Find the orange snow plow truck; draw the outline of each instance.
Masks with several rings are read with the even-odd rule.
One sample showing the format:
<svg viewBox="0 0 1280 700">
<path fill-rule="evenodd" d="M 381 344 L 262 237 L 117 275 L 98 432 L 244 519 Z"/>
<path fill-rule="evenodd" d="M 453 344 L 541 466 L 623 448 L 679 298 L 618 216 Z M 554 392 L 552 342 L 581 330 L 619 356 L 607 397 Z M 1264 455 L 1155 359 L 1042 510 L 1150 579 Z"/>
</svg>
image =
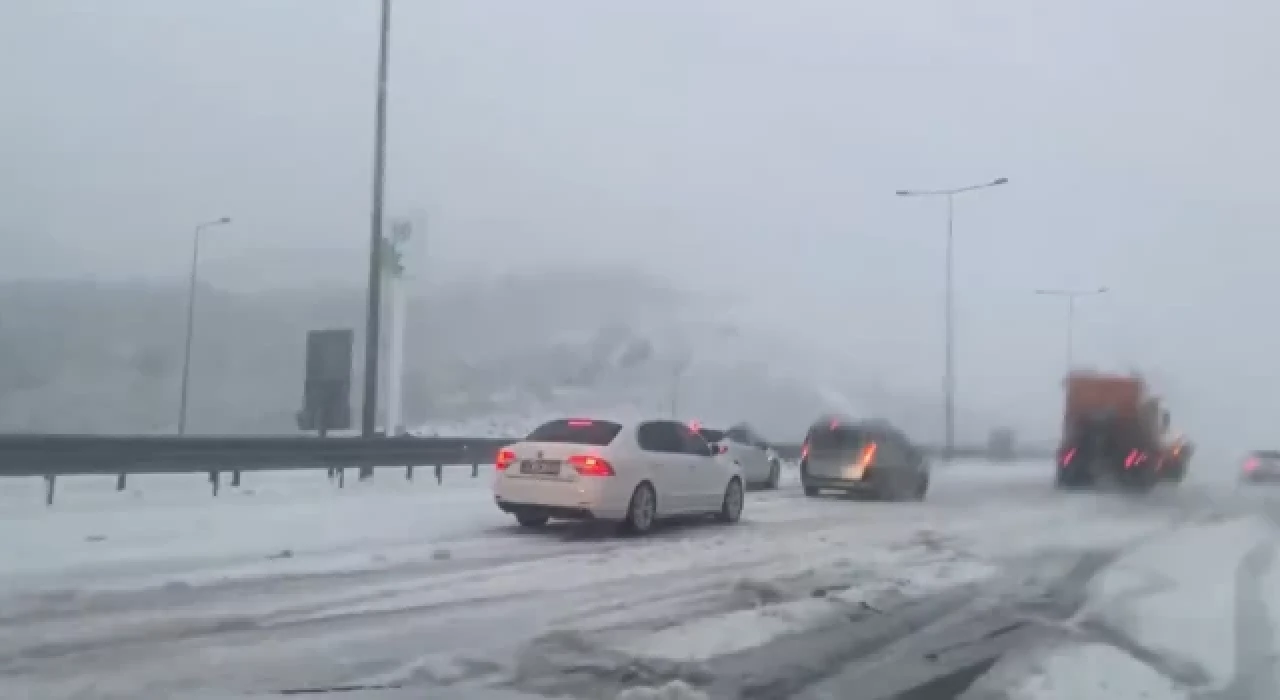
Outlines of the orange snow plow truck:
<svg viewBox="0 0 1280 700">
<path fill-rule="evenodd" d="M 1060 488 L 1088 488 L 1106 484 L 1134 491 L 1147 491 L 1160 481 L 1181 481 L 1185 475 L 1192 448 L 1181 439 L 1167 440 L 1169 415 L 1157 397 L 1151 395 L 1144 380 L 1139 376 L 1073 371 L 1067 377 L 1062 437 L 1057 454 L 1056 485 Z"/>
</svg>

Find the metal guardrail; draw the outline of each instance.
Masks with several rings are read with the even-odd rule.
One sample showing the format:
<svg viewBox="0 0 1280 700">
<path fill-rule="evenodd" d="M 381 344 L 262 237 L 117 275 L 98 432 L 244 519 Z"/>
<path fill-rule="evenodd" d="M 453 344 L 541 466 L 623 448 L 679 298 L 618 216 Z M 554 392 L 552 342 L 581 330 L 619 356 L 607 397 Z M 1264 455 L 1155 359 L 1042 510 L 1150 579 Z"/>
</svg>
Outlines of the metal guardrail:
<svg viewBox="0 0 1280 700">
<path fill-rule="evenodd" d="M 0 477 L 132 473 L 192 473 L 235 470 L 252 471 L 373 466 L 410 466 L 483 463 L 492 460 L 496 451 L 511 440 L 481 438 L 351 437 L 318 438 L 301 436 L 275 437 L 193 437 L 50 435 L 0 435 Z"/>
<path fill-rule="evenodd" d="M 46 502 L 52 503 L 57 475 L 117 475 L 117 489 L 124 490 L 128 474 L 208 473 L 216 496 L 222 472 L 232 472 L 232 486 L 239 486 L 240 472 L 315 469 L 335 470 L 341 484 L 346 468 L 371 467 L 406 467 L 406 477 L 413 478 L 413 467 L 492 464 L 498 450 L 518 438 L 446 437 L 402 437 L 218 436 L 209 437 L 13 434 L 0 436 L 0 477 L 41 476 L 47 480 Z M 793 460 L 800 458 L 801 444 L 773 444 L 780 458 Z M 955 458 L 988 458 L 988 449 L 968 446 L 954 450 Z M 1044 456 L 1026 451 L 1012 458 L 1028 458 Z M 935 456 L 941 451 L 925 447 L 926 452 Z"/>
</svg>

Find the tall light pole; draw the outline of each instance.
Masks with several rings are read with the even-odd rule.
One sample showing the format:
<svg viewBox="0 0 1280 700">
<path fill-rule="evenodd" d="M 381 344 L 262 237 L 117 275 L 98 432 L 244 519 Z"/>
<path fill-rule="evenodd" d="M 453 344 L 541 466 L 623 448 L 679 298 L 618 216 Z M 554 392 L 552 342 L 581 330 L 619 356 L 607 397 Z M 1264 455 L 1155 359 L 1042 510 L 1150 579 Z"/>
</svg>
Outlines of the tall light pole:
<svg viewBox="0 0 1280 700">
<path fill-rule="evenodd" d="M 1109 288 L 1104 286 L 1093 289 L 1036 289 L 1034 294 L 1067 298 L 1066 366 L 1069 373 L 1073 363 L 1073 342 L 1074 312 L 1076 299 L 1080 297 L 1099 295 L 1107 293 Z"/>
<path fill-rule="evenodd" d="M 382 230 L 384 196 L 387 86 L 391 9 L 391 0 L 381 0 L 380 27 L 375 114 L 375 135 L 372 192 L 372 205 L 369 242 L 369 254 L 362 409 L 361 416 L 361 433 L 364 438 L 373 437 L 376 431 L 377 401 L 380 335 L 381 290 L 383 279 L 382 264 L 384 255 Z M 367 465 L 360 468 L 360 479 L 372 476 L 372 467 Z"/>
<path fill-rule="evenodd" d="M 197 285 L 198 265 L 201 233 L 207 228 L 229 224 L 232 220 L 228 217 L 224 217 L 199 224 L 194 228 L 192 256 L 190 271 L 186 318 L 186 328 L 183 363 L 180 388 L 180 402 L 178 418 L 178 435 L 185 435 L 189 390 L 189 378 L 194 326 L 194 311 Z"/>
<path fill-rule="evenodd" d="M 1002 177 L 989 182 L 951 189 L 937 190 L 897 190 L 895 195 L 905 197 L 944 197 L 947 205 L 947 220 L 945 266 L 945 300 L 944 304 L 945 332 L 944 392 L 945 459 L 950 460 L 954 452 L 955 423 L 954 401 L 955 395 L 954 351 L 953 256 L 953 244 L 954 196 L 963 193 L 1007 184 L 1009 179 Z"/>
</svg>

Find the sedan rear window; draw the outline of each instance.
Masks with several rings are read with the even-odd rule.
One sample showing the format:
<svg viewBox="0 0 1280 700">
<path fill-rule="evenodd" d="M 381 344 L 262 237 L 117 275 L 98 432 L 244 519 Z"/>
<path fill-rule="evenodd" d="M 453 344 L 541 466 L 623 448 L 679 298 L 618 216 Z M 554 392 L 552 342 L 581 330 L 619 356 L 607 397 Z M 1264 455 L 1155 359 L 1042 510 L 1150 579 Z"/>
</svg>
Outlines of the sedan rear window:
<svg viewBox="0 0 1280 700">
<path fill-rule="evenodd" d="M 530 442 L 540 442 L 578 444 L 603 447 L 609 445 L 621 431 L 621 424 L 608 421 L 581 419 L 561 419 L 547 422 L 538 427 L 524 439 Z"/>
<path fill-rule="evenodd" d="M 706 428 L 700 428 L 697 433 L 708 443 L 711 444 L 717 443 L 725 439 L 725 431 Z"/>
</svg>

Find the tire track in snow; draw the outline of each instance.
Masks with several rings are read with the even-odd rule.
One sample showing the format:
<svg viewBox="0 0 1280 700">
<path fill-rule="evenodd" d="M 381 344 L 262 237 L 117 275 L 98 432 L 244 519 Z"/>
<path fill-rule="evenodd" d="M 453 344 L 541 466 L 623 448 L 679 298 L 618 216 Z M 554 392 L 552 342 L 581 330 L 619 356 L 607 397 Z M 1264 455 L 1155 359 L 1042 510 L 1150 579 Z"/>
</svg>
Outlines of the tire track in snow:
<svg viewBox="0 0 1280 700">
<path fill-rule="evenodd" d="M 1256 700 L 1260 698 L 1280 698 L 1280 681 L 1277 677 L 1280 649 L 1277 645 L 1277 635 L 1272 622 L 1273 616 L 1267 594 L 1263 589 L 1263 581 L 1275 563 L 1278 544 L 1273 540 L 1261 542 L 1252 549 L 1241 562 L 1236 573 L 1235 600 L 1235 660 L 1233 677 L 1225 689 L 1210 696 L 1205 700 Z M 1280 500 L 1267 499 L 1265 511 L 1272 525 L 1280 529 Z"/>
</svg>

